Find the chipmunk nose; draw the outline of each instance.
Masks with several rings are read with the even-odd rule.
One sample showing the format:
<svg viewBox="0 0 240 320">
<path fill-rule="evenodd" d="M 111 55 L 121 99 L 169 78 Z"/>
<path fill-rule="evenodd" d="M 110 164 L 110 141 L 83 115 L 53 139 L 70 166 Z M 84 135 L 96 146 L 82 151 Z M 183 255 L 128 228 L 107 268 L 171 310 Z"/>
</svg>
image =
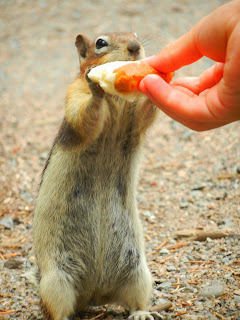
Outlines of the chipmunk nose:
<svg viewBox="0 0 240 320">
<path fill-rule="evenodd" d="M 129 42 L 127 46 L 127 48 L 130 54 L 136 56 L 138 53 L 139 55 L 140 47 L 140 43 L 136 40 L 133 40 L 129 41 Z"/>
</svg>

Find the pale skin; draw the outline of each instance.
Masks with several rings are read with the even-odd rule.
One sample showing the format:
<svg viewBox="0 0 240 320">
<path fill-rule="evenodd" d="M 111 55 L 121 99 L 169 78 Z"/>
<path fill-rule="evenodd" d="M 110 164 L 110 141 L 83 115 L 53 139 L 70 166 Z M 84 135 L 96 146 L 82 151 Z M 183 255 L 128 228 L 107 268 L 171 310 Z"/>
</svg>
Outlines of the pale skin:
<svg viewBox="0 0 240 320">
<path fill-rule="evenodd" d="M 240 0 L 235 0 L 223 5 L 201 20 L 190 31 L 174 42 L 162 49 L 157 55 L 147 58 L 146 61 L 158 71 L 167 73 L 175 71 L 198 60 L 204 56 L 214 60 L 216 64 L 202 73 L 199 77 L 186 77 L 177 79 L 168 84 L 157 75 L 149 75 L 144 78 L 139 85 L 139 89 L 149 97 L 156 105 L 172 118 L 193 130 L 200 131 L 204 131 L 220 127 L 235 121 L 240 120 L 240 11 Z"/>
</svg>

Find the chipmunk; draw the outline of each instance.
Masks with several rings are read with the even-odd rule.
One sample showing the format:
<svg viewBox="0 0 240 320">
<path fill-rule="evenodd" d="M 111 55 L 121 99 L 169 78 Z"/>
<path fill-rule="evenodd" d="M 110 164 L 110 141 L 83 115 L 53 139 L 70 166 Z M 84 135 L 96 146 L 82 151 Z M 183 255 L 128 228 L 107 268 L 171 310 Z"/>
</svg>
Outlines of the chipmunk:
<svg viewBox="0 0 240 320">
<path fill-rule="evenodd" d="M 151 296 L 152 286 L 151 274 L 146 262 L 143 233 L 136 203 L 136 190 L 139 163 L 141 156 L 145 133 L 152 124 L 157 114 L 157 109 L 148 98 L 144 96 L 130 103 L 119 97 L 106 94 L 97 83 L 91 82 L 87 75 L 93 66 L 119 60 L 125 61 L 142 59 L 145 55 L 143 47 L 134 33 L 108 33 L 99 37 L 94 41 L 84 35 L 77 35 L 76 42 L 80 64 L 80 73 L 67 91 L 65 117 L 54 142 L 44 169 L 33 218 L 34 242 L 39 278 L 39 293 L 42 310 L 47 320 L 66 320 L 78 312 L 85 310 L 88 306 L 115 303 L 122 305 L 129 309 L 131 320 L 150 320 L 163 318 L 157 313 L 146 311 Z"/>
</svg>

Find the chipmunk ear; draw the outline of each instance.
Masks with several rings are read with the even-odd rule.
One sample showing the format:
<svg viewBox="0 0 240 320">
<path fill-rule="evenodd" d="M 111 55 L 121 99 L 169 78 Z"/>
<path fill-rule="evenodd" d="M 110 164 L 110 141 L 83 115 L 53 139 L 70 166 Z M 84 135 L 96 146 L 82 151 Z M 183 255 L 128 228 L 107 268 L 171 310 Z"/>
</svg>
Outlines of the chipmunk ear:
<svg viewBox="0 0 240 320">
<path fill-rule="evenodd" d="M 89 49 L 91 45 L 92 41 L 89 37 L 85 36 L 86 35 L 79 34 L 76 38 L 75 44 L 77 48 L 79 56 L 80 66 L 84 61 L 85 63 L 86 59 Z"/>
</svg>

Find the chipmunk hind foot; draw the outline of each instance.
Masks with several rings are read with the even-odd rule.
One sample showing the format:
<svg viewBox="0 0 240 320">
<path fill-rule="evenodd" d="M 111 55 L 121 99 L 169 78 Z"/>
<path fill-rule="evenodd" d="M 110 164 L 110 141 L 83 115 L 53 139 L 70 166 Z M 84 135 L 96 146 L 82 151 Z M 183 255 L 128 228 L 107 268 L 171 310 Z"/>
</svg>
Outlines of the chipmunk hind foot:
<svg viewBox="0 0 240 320">
<path fill-rule="evenodd" d="M 128 320 L 161 320 L 164 318 L 157 312 L 153 312 L 138 310 L 139 311 L 134 311 L 128 318 Z"/>
</svg>

